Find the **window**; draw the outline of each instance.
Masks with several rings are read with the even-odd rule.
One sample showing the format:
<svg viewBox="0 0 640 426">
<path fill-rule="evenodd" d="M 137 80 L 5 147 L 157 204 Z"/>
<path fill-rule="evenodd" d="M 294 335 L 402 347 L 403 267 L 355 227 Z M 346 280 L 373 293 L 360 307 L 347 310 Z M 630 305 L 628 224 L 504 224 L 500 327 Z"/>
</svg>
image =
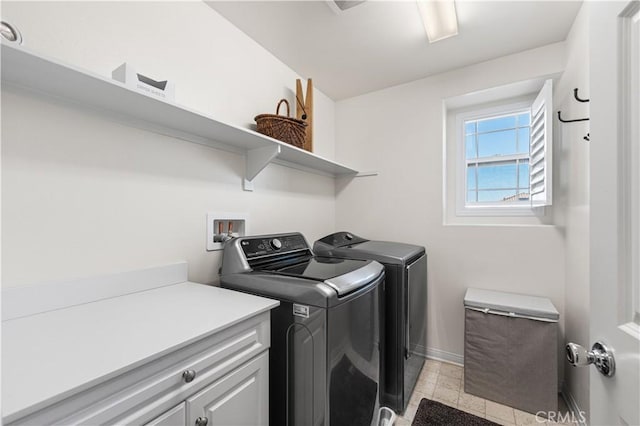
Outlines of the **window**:
<svg viewBox="0 0 640 426">
<path fill-rule="evenodd" d="M 524 101 L 499 105 L 457 114 L 456 125 L 458 148 L 457 183 L 457 215 L 509 215 L 534 214 L 533 207 L 551 205 L 551 81 L 547 81 L 539 95 L 532 101 Z"/>
<path fill-rule="evenodd" d="M 465 120 L 464 125 L 465 132 L 466 194 L 466 204 L 516 204 L 529 201 L 529 148 L 530 126 L 530 110 L 522 111 L 515 111 L 508 114 L 479 119 Z"/>
</svg>

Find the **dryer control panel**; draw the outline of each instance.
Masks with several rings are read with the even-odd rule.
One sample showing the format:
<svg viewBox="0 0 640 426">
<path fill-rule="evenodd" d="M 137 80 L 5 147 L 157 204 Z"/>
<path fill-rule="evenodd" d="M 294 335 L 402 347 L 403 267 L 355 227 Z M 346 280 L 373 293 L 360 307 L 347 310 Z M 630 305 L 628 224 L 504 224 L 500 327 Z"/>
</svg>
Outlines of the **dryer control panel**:
<svg viewBox="0 0 640 426">
<path fill-rule="evenodd" d="M 357 236 L 349 232 L 338 232 L 327 236 L 317 241 L 329 247 L 336 247 L 336 248 L 354 245 L 357 244 L 368 241 L 368 240 Z"/>
</svg>

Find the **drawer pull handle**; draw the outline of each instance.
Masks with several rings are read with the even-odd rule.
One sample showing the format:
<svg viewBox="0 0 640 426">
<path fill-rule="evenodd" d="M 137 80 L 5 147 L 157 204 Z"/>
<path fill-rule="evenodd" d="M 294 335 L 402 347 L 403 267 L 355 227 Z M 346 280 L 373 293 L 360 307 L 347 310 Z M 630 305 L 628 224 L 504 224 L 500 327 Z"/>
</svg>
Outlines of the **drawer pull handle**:
<svg viewBox="0 0 640 426">
<path fill-rule="evenodd" d="M 206 426 L 208 423 L 208 418 L 206 417 L 198 417 L 195 422 L 195 425 L 198 426 Z"/>
<path fill-rule="evenodd" d="M 196 375 L 196 371 L 194 370 L 185 370 L 182 375 L 183 378 L 186 383 L 190 383 L 191 382 L 195 379 Z M 207 424 L 205 422 L 205 424 L 203 426 Z"/>
</svg>

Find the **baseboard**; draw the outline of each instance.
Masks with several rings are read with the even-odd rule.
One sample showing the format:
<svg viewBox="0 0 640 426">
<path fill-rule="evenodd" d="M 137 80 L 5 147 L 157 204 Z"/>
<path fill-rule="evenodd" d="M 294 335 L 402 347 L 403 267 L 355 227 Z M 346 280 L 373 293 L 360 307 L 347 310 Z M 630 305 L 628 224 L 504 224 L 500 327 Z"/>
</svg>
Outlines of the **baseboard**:
<svg viewBox="0 0 640 426">
<path fill-rule="evenodd" d="M 448 352 L 443 350 L 432 348 L 427 348 L 418 345 L 416 348 L 416 352 L 418 352 L 424 355 L 429 359 L 437 360 L 455 364 L 463 366 L 464 362 L 464 356 L 459 354 Z"/>
<path fill-rule="evenodd" d="M 588 426 L 585 415 L 583 415 L 584 411 L 580 409 L 576 401 L 571 393 L 563 385 L 563 389 L 561 395 L 567 405 L 568 408 L 571 415 L 571 420 L 576 424 L 580 426 Z"/>
</svg>

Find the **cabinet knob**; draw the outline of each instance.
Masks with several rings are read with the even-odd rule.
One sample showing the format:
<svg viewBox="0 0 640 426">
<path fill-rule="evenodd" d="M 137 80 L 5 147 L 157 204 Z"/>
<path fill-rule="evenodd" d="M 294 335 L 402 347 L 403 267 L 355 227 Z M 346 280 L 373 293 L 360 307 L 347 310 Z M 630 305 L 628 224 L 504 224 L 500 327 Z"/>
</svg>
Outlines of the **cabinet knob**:
<svg viewBox="0 0 640 426">
<path fill-rule="evenodd" d="M 189 370 L 185 370 L 182 375 L 183 378 L 186 383 L 190 383 L 191 382 L 195 379 L 196 375 L 196 371 L 191 369 Z"/>
<path fill-rule="evenodd" d="M 198 417 L 195 422 L 195 425 L 198 426 L 206 426 L 208 423 L 208 418 L 206 417 Z"/>
</svg>

